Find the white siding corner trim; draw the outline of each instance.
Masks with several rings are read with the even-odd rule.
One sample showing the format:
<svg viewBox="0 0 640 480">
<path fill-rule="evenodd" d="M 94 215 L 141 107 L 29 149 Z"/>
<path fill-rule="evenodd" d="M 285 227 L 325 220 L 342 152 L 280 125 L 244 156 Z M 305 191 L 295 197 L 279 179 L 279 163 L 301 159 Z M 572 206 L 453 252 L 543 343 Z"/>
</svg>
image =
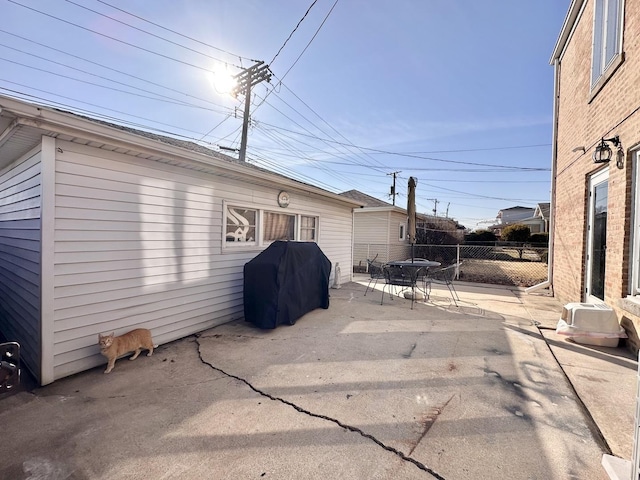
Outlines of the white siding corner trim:
<svg viewBox="0 0 640 480">
<path fill-rule="evenodd" d="M 54 268 L 54 244 L 55 222 L 55 158 L 56 141 L 53 137 L 42 136 L 42 159 L 41 164 L 42 190 L 41 221 L 41 306 L 40 312 L 41 344 L 41 384 L 45 385 L 54 382 Z"/>
</svg>

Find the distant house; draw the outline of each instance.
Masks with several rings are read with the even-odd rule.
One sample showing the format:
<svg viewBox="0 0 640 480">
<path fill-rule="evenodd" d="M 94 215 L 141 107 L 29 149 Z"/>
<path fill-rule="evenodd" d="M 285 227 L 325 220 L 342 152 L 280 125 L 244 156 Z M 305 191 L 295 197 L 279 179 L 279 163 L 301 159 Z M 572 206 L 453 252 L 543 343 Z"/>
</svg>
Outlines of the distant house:
<svg viewBox="0 0 640 480">
<path fill-rule="evenodd" d="M 355 189 L 340 193 L 340 195 L 361 203 L 362 207 L 354 210 L 354 267 L 365 268 L 367 258 L 383 262 L 394 260 L 410 258 L 411 254 L 411 249 L 407 234 L 407 210 L 383 201 Z M 463 229 L 455 220 L 442 217 L 437 217 L 416 213 L 416 229 L 418 236 L 421 230 L 426 231 L 435 229 L 450 232 L 450 236 L 461 241 L 464 235 Z"/>
<path fill-rule="evenodd" d="M 544 203 L 538 203 L 535 210 L 534 215 L 535 218 L 539 218 L 542 222 L 541 226 L 541 230 L 538 232 L 531 232 L 534 233 L 549 233 L 550 209 L 550 202 Z"/>
<path fill-rule="evenodd" d="M 0 337 L 20 342 L 23 362 L 42 384 L 105 363 L 97 345 L 97 334 L 115 331 L 116 335 L 136 327 L 150 328 L 157 343 L 168 342 L 243 316 L 243 266 L 276 239 L 316 241 L 333 264 L 341 263 L 343 280 L 349 282 L 353 240 L 353 210 L 359 202 L 241 162 L 191 142 L 174 139 L 0 96 Z"/>
<path fill-rule="evenodd" d="M 549 203 L 539 203 L 536 208 L 517 206 L 500 210 L 496 217 L 497 223 L 487 228 L 492 231 L 499 237 L 506 226 L 517 224 L 527 225 L 530 229 L 531 233 L 540 233 L 548 231 Z"/>
<path fill-rule="evenodd" d="M 366 260 L 375 258 L 377 261 L 386 262 L 390 260 L 404 259 L 410 257 L 411 253 L 410 244 L 407 237 L 407 210 L 380 200 L 356 190 L 341 192 L 340 196 L 362 203 L 362 207 L 354 210 L 353 223 L 354 230 L 353 235 L 354 266 L 366 267 Z"/>
<path fill-rule="evenodd" d="M 631 346 L 637 350 L 640 344 L 637 332 L 640 327 L 640 90 L 640 44 L 638 40 L 638 24 L 640 20 L 640 0 L 572 0 L 551 58 L 555 74 L 554 109 L 554 135 L 552 153 L 552 226 L 549 282 L 556 296 L 563 302 L 606 303 L 615 310 L 619 320 L 629 333 Z"/>
</svg>

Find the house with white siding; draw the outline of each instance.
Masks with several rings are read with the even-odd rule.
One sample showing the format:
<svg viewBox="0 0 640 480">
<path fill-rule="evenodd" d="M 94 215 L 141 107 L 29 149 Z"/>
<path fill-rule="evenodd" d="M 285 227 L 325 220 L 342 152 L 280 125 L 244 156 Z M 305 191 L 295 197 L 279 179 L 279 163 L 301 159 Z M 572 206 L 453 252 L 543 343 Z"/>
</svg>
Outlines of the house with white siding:
<svg viewBox="0 0 640 480">
<path fill-rule="evenodd" d="M 243 265 L 276 239 L 316 241 L 334 265 L 352 265 L 353 210 L 362 203 L 230 158 L 196 144 L 92 119 L 0 95 L 0 337 L 20 343 L 23 363 L 42 384 L 106 363 L 97 346 L 97 333 L 123 333 L 138 326 L 151 329 L 155 343 L 166 343 L 243 316 Z M 351 280 L 350 268 L 342 268 L 342 282 Z"/>
<path fill-rule="evenodd" d="M 407 210 L 380 200 L 357 190 L 350 190 L 339 194 L 344 197 L 352 199 L 361 203 L 363 208 L 354 209 L 354 268 L 363 268 L 367 266 L 366 259 L 372 259 L 382 262 L 393 260 L 409 258 L 411 254 L 411 249 L 407 234 Z"/>
</svg>

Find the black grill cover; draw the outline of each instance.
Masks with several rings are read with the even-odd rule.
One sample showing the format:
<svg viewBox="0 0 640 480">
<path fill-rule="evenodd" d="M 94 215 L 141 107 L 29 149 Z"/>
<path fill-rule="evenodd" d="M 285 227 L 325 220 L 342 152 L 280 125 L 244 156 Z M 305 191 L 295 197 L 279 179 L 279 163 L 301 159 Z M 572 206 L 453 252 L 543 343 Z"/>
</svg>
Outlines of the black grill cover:
<svg viewBox="0 0 640 480">
<path fill-rule="evenodd" d="M 320 307 L 325 309 L 329 307 L 329 277 L 331 269 L 331 263 L 315 242 L 298 242 L 276 241 L 244 266 L 244 312 L 246 320 L 261 328 L 274 328 L 283 323 L 293 325 L 296 320 L 308 312 Z"/>
</svg>

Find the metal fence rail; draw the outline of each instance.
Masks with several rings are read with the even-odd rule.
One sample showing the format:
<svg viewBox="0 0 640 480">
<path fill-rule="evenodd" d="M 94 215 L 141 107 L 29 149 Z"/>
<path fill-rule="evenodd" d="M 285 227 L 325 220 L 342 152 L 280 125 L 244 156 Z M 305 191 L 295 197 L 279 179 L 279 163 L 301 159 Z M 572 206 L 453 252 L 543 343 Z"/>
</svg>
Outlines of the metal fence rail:
<svg viewBox="0 0 640 480">
<path fill-rule="evenodd" d="M 414 245 L 414 257 L 437 261 L 446 266 L 461 261 L 459 272 L 459 279 L 463 281 L 528 287 L 537 284 L 546 280 L 548 271 L 547 262 L 548 248 L 540 246 L 526 245 L 514 243 L 501 242 L 491 245 L 475 245 L 471 244 L 449 245 Z M 367 258 L 383 262 L 409 259 L 411 255 L 411 247 L 376 244 L 355 244 L 354 249 L 354 272 L 366 272 Z"/>
</svg>

